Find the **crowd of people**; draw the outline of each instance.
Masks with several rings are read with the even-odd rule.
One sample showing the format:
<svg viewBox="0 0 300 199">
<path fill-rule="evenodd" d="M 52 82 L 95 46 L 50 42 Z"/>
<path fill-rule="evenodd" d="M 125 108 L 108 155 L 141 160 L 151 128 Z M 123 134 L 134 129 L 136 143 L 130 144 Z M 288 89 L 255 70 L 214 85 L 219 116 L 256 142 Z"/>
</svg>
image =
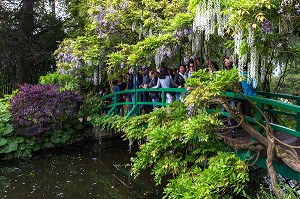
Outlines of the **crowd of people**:
<svg viewBox="0 0 300 199">
<path fill-rule="evenodd" d="M 123 76 L 119 76 L 119 79 L 113 81 L 113 92 L 116 92 L 125 90 L 129 90 L 137 88 L 185 88 L 185 83 L 187 78 L 191 78 L 194 71 L 196 71 L 196 66 L 199 67 L 199 59 L 195 60 L 190 60 L 187 65 L 180 64 L 178 68 L 174 69 L 167 68 L 163 62 L 160 67 L 155 70 L 150 70 L 143 66 L 138 69 L 137 74 L 132 67 L 128 72 L 126 80 Z M 135 97 L 135 92 L 120 95 L 116 98 L 117 102 L 135 102 L 136 99 L 140 102 L 160 102 L 162 97 L 160 92 L 151 92 L 145 91 L 141 92 L 139 91 Z M 182 98 L 183 93 L 173 92 L 167 92 L 165 95 L 166 103 L 170 103 Z M 241 85 L 246 95 L 256 95 L 255 88 L 244 79 L 241 84 Z M 150 113 L 153 109 L 158 107 L 157 104 L 151 105 L 144 104 L 139 106 L 138 112 L 147 114 Z M 213 61 L 210 61 L 202 67 L 208 71 L 213 73 L 219 70 L 217 63 Z M 223 60 L 223 70 L 229 70 L 233 68 L 233 62 L 230 56 L 226 56 Z M 231 126 L 231 135 L 234 139 L 236 135 L 236 126 L 237 124 L 235 120 L 231 118 L 229 124 L 224 122 L 224 125 Z M 246 116 L 247 115 L 251 114 L 251 107 L 248 106 L 250 105 L 246 103 L 244 108 Z M 118 106 L 118 113 L 123 116 L 124 114 L 124 106 Z M 236 106 L 238 101 L 232 98 L 229 102 L 232 107 Z M 133 107 L 133 103 L 126 106 L 126 107 L 128 113 Z M 247 69 L 243 70 L 243 75 L 247 76 Z M 222 107 L 222 111 L 226 111 L 224 107 Z"/>
</svg>

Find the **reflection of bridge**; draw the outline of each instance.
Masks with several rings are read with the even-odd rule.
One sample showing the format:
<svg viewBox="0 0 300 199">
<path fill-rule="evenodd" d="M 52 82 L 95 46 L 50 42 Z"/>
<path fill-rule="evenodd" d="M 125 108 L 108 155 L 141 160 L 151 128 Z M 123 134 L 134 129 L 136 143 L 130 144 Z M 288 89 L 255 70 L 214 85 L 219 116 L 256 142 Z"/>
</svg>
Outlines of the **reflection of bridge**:
<svg viewBox="0 0 300 199">
<path fill-rule="evenodd" d="M 275 152 L 279 158 L 272 162 L 276 172 L 290 179 L 300 180 L 300 157 L 300 97 L 282 94 L 258 92 L 258 97 L 247 96 L 261 111 L 255 111 L 255 117 L 243 116 L 243 119 L 255 129 L 259 136 L 254 135 L 245 130 L 244 126 L 240 129 L 236 139 L 230 139 L 229 134 L 220 134 L 226 144 L 233 146 L 244 146 L 257 141 L 264 146 L 260 151 L 247 149 L 242 147 L 235 147 L 237 155 L 242 159 L 251 163 L 255 161 L 255 164 L 266 169 L 266 156 L 260 155 L 258 159 L 252 158 L 257 154 L 266 154 L 266 148 L 268 148 L 268 141 L 276 142 Z M 112 99 L 112 103 L 104 107 L 108 109 L 107 117 L 118 112 L 118 106 L 128 105 L 132 105 L 133 108 L 127 113 L 126 118 L 135 115 L 139 115 L 139 105 L 156 105 L 163 107 L 167 105 L 165 101 L 165 92 L 186 92 L 185 88 L 167 88 L 151 89 L 137 89 L 129 90 L 113 93 L 103 96 L 103 99 Z M 144 91 L 159 92 L 161 95 L 161 100 L 158 102 L 145 102 L 139 101 L 139 95 Z M 135 102 L 117 102 L 118 95 L 124 95 L 129 93 L 135 93 Z M 263 114 L 267 115 L 270 122 L 270 126 L 273 131 L 274 136 L 270 138 L 268 137 L 264 127 L 267 123 L 263 115 Z M 233 93 L 224 93 L 229 98 L 233 98 L 240 99 L 241 101 L 246 99 L 241 95 L 237 95 Z M 231 116 L 228 112 L 223 112 L 222 115 L 229 117 Z M 287 152 L 289 157 L 284 157 Z M 207 109 L 208 113 L 209 112 L 214 110 Z"/>
</svg>

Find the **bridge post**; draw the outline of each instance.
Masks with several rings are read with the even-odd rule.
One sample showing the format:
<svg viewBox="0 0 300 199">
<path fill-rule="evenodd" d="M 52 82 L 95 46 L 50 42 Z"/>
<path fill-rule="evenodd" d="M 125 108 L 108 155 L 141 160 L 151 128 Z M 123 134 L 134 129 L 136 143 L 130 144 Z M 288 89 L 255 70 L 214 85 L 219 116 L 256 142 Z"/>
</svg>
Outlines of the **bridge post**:
<svg viewBox="0 0 300 199">
<path fill-rule="evenodd" d="M 166 99 L 165 92 L 163 89 L 161 95 L 162 103 L 162 107 L 165 107 L 166 105 Z"/>
</svg>

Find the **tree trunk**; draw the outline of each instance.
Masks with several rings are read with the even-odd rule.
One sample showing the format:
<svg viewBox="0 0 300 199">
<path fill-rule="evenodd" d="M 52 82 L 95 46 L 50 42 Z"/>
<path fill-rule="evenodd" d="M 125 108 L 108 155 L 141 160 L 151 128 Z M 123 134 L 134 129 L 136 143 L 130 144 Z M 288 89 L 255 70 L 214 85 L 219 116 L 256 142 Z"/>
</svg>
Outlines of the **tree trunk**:
<svg viewBox="0 0 300 199">
<path fill-rule="evenodd" d="M 34 25 L 34 6 L 35 0 L 24 0 L 22 6 L 20 13 L 20 26 L 19 35 L 18 39 L 20 44 L 19 53 L 18 52 L 16 63 L 17 61 L 16 72 L 16 82 L 20 84 L 21 83 L 30 83 L 31 81 L 30 74 L 33 67 L 33 60 L 31 59 L 32 55 L 32 46 L 31 42 L 33 37 Z"/>
</svg>

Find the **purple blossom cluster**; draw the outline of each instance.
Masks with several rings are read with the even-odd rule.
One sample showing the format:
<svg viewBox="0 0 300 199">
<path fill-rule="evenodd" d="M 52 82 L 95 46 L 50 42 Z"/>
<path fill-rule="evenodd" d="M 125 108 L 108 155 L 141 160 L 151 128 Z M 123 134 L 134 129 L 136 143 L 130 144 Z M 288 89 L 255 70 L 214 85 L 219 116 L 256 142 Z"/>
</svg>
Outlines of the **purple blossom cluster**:
<svg viewBox="0 0 300 199">
<path fill-rule="evenodd" d="M 83 99 L 80 95 L 70 91 L 58 92 L 59 86 L 47 85 L 42 85 L 38 84 L 36 85 L 24 84 L 19 87 L 19 92 L 13 97 L 11 102 L 10 111 L 13 117 L 13 121 L 15 129 L 17 134 L 28 136 L 41 136 L 45 132 L 49 131 L 53 129 L 61 129 L 63 123 L 67 121 L 78 113 L 79 107 Z"/>
<path fill-rule="evenodd" d="M 100 39 L 101 38 L 107 37 L 105 36 L 110 33 L 111 34 L 116 33 L 116 28 L 120 23 L 119 19 L 120 15 L 121 14 L 117 14 L 117 10 L 113 7 L 112 6 L 105 9 L 100 6 L 98 6 L 98 12 L 96 16 L 94 18 L 94 22 L 96 23 L 96 27 L 95 29 Z M 119 3 L 121 4 L 118 6 L 121 8 L 119 9 L 124 11 L 127 7 L 129 3 L 128 1 L 124 1 Z M 112 20 L 112 19 L 108 21 L 106 20 L 105 19 L 106 16 L 110 14 L 110 15 L 114 15 L 118 16 L 116 17 Z"/>
<path fill-rule="evenodd" d="M 280 6 L 280 9 L 278 11 L 279 14 L 281 14 L 285 12 L 288 12 L 292 14 L 295 12 L 298 15 L 300 15 L 300 3 L 292 0 L 283 0 Z"/>
<path fill-rule="evenodd" d="M 187 29 L 187 28 L 182 29 L 184 30 L 177 30 L 172 34 L 176 37 L 179 38 L 183 37 L 188 36 L 193 33 L 193 32 L 192 28 Z"/>
<path fill-rule="evenodd" d="M 300 3 L 299 3 L 295 5 L 296 12 L 299 16 L 300 14 Z"/>
<path fill-rule="evenodd" d="M 268 20 L 264 20 L 262 23 L 262 30 L 264 33 L 268 33 L 272 32 L 273 28 L 272 27 L 272 22 Z"/>
<path fill-rule="evenodd" d="M 162 59 L 168 58 L 172 57 L 172 52 L 170 48 L 168 48 L 164 45 L 163 45 L 157 49 L 157 53 L 161 55 Z"/>
<path fill-rule="evenodd" d="M 57 54 L 57 58 L 60 63 L 75 63 L 75 68 L 79 68 L 82 67 L 83 64 L 80 58 L 75 56 L 75 57 L 71 54 L 73 53 L 68 52 L 68 53 L 61 52 Z"/>
</svg>

